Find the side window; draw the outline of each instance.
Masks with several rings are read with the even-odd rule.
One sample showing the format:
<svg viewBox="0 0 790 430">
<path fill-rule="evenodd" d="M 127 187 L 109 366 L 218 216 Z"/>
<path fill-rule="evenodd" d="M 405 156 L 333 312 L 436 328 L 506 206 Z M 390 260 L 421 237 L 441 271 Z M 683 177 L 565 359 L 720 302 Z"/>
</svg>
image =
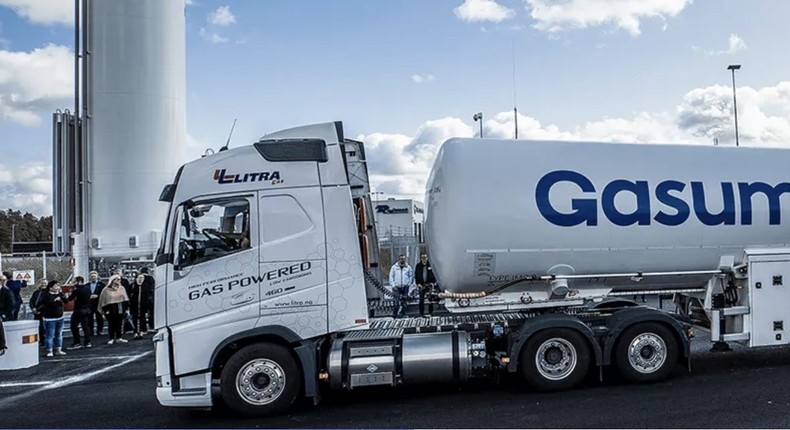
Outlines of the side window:
<svg viewBox="0 0 790 430">
<path fill-rule="evenodd" d="M 178 249 L 178 263 L 181 267 L 185 267 L 205 262 L 246 249 L 251 248 L 250 235 L 250 208 L 248 200 L 240 198 L 201 203 L 184 208 L 180 222 Z"/>
</svg>

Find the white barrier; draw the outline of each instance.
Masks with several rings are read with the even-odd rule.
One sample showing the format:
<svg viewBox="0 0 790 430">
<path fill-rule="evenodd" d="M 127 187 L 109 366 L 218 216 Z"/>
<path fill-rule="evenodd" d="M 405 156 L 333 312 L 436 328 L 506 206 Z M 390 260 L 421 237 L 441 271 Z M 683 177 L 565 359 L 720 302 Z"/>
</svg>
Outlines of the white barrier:
<svg viewBox="0 0 790 430">
<path fill-rule="evenodd" d="M 0 370 L 10 370 L 28 368 L 39 364 L 39 345 L 38 332 L 39 322 L 36 320 L 20 320 L 18 321 L 9 321 L 2 323 L 5 330 L 8 349 L 4 355 L 0 356 Z"/>
</svg>

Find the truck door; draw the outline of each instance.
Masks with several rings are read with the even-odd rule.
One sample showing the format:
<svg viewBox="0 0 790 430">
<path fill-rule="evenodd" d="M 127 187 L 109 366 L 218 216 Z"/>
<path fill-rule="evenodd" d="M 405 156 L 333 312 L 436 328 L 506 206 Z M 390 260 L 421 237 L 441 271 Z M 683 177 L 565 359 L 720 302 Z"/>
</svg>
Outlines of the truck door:
<svg viewBox="0 0 790 430">
<path fill-rule="evenodd" d="M 205 369 L 217 344 L 233 333 L 253 328 L 259 316 L 258 304 L 259 258 L 257 222 L 251 222 L 257 218 L 257 197 L 254 192 L 238 195 L 226 195 L 187 202 L 179 207 L 176 213 L 176 229 L 173 248 L 175 256 L 173 275 L 167 286 L 167 320 L 172 332 L 176 374 L 180 374 Z"/>
<path fill-rule="evenodd" d="M 303 338 L 321 335 L 327 332 L 326 243 L 322 195 L 319 186 L 298 188 L 261 191 L 259 204 L 260 266 L 261 325 L 275 325 L 287 327 Z"/>
</svg>

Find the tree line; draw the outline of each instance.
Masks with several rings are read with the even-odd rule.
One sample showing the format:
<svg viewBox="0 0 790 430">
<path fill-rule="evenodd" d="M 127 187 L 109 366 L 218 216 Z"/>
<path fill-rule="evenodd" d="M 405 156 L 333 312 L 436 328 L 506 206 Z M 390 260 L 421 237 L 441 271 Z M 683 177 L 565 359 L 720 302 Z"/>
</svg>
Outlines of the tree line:
<svg viewBox="0 0 790 430">
<path fill-rule="evenodd" d="M 4 211 L 0 211 L 0 252 L 7 253 L 11 253 L 12 230 L 16 242 L 44 242 L 52 240 L 52 216 L 39 217 L 27 212 L 16 211 L 12 209 Z"/>
</svg>

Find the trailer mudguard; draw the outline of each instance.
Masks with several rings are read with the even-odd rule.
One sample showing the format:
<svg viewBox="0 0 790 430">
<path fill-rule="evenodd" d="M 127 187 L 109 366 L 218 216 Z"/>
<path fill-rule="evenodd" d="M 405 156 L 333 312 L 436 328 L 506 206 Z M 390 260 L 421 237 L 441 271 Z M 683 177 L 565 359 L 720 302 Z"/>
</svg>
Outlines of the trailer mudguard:
<svg viewBox="0 0 790 430">
<path fill-rule="evenodd" d="M 624 309 L 616 312 L 607 319 L 608 332 L 605 338 L 602 365 L 609 365 L 611 362 L 611 357 L 616 343 L 621 333 L 626 329 L 634 324 L 649 322 L 663 323 L 669 327 L 676 333 L 682 355 L 678 356 L 687 359 L 690 357 L 690 340 L 686 331 L 686 327 L 677 319 L 669 314 L 658 310 L 644 307 L 638 307 Z"/>
<path fill-rule="evenodd" d="M 545 314 L 526 320 L 516 332 L 512 333 L 509 339 L 508 353 L 510 357 L 510 362 L 507 367 L 508 371 L 513 372 L 517 371 L 522 348 L 531 336 L 540 331 L 548 329 L 565 328 L 574 330 L 580 333 L 587 339 L 595 358 L 596 365 L 600 365 L 602 360 L 602 352 L 601 347 L 590 327 L 585 324 L 577 318 L 573 316 L 565 314 Z"/>
</svg>

